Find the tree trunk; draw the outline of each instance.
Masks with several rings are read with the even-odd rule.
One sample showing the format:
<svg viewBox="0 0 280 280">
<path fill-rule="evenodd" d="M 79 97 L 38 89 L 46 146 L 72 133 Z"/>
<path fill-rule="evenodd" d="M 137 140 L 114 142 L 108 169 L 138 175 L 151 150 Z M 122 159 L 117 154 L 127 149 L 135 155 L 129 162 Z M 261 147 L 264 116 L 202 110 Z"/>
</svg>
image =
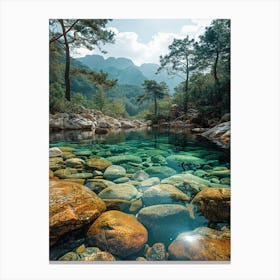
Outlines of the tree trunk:
<svg viewBox="0 0 280 280">
<path fill-rule="evenodd" d="M 154 109 L 155 115 L 156 117 L 158 112 L 156 111 L 158 111 L 157 104 L 157 100 L 155 96 L 154 101 Z"/>
<path fill-rule="evenodd" d="M 60 19 L 59 22 L 61 25 L 64 39 L 65 47 L 66 62 L 65 67 L 65 97 L 69 102 L 71 99 L 71 95 L 70 78 L 70 53 L 69 46 L 65 29 L 64 23 L 62 19 Z"/>
<path fill-rule="evenodd" d="M 214 80 L 217 84 L 219 81 L 217 74 L 217 68 L 219 57 L 219 52 L 217 49 L 216 54 L 216 56 L 215 61 L 213 67 L 213 72 Z"/>
<path fill-rule="evenodd" d="M 184 111 L 187 112 L 188 108 L 188 94 L 189 78 L 189 65 L 188 56 L 186 56 L 186 74 L 185 89 L 184 104 Z"/>
</svg>

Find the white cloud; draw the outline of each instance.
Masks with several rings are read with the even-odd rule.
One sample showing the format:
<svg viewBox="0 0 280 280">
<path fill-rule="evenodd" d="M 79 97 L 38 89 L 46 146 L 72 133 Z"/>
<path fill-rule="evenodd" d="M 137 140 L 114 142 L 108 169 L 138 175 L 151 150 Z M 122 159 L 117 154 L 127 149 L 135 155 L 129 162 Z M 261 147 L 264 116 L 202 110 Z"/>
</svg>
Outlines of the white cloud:
<svg viewBox="0 0 280 280">
<path fill-rule="evenodd" d="M 139 39 L 138 34 L 134 32 L 120 32 L 117 28 L 111 27 L 110 28 L 115 34 L 115 44 L 105 44 L 104 49 L 108 53 L 103 56 L 108 57 L 112 56 L 115 57 L 126 57 L 132 59 L 136 65 L 140 65 L 144 63 L 159 63 L 159 55 L 165 55 L 168 51 L 168 47 L 172 42 L 174 38 L 180 39 L 184 38 L 188 35 L 192 38 L 198 39 L 200 35 L 204 32 L 205 26 L 208 26 L 211 22 L 211 20 L 200 19 L 196 20 L 192 20 L 191 25 L 183 25 L 179 33 L 169 33 L 159 32 L 155 34 L 149 42 L 145 43 L 140 42 Z M 79 57 L 84 56 L 87 54 L 101 54 L 101 52 L 97 49 L 90 51 L 86 49 L 78 49 L 80 50 L 72 55 L 75 57 Z"/>
</svg>

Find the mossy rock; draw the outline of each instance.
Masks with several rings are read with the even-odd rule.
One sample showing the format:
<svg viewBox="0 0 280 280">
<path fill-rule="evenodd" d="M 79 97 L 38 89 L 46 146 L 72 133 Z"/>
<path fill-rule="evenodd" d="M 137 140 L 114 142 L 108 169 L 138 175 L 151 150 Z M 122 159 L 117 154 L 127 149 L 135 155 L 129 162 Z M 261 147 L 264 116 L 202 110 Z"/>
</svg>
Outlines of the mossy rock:
<svg viewBox="0 0 280 280">
<path fill-rule="evenodd" d="M 220 177 L 226 177 L 230 176 L 230 170 L 226 169 L 227 170 L 223 170 L 213 171 L 209 172 L 210 175 Z"/>
<path fill-rule="evenodd" d="M 92 178 L 93 176 L 93 174 L 91 173 L 77 173 L 75 174 L 71 174 L 64 177 L 67 179 L 83 179 Z"/>
<path fill-rule="evenodd" d="M 92 151 L 90 150 L 77 150 L 73 153 L 77 156 L 90 156 L 92 153 Z"/>
<path fill-rule="evenodd" d="M 149 149 L 145 151 L 145 154 L 151 156 L 160 156 L 158 155 L 166 157 L 169 155 L 170 155 L 170 153 L 166 151 L 157 149 Z"/>
<path fill-rule="evenodd" d="M 192 155 L 185 154 L 183 155 L 178 154 L 176 155 L 172 155 L 167 157 L 166 159 L 168 163 L 168 165 L 173 165 L 184 164 L 188 165 L 189 164 L 197 165 L 201 165 L 205 163 L 205 161 L 200 158 L 192 156 Z"/>
<path fill-rule="evenodd" d="M 99 170 L 103 170 L 112 165 L 112 163 L 111 162 L 107 160 L 94 157 L 94 158 L 89 159 L 86 163 L 88 167 L 94 168 Z"/>
<path fill-rule="evenodd" d="M 230 177 L 225 177 L 227 178 L 222 178 L 220 181 L 221 184 L 230 185 Z"/>
<path fill-rule="evenodd" d="M 71 153 L 75 151 L 75 148 L 72 147 L 62 146 L 58 148 L 63 152 L 70 152 Z"/>
<path fill-rule="evenodd" d="M 200 169 L 193 172 L 195 173 L 192 173 L 196 176 L 200 177 L 204 177 L 208 175 L 209 174 L 205 171 Z"/>
<path fill-rule="evenodd" d="M 117 184 L 125 183 L 129 181 L 129 178 L 125 177 L 120 177 L 122 178 L 115 179 L 113 182 Z"/>
<path fill-rule="evenodd" d="M 76 174 L 78 171 L 74 168 L 68 168 L 64 169 L 59 169 L 54 172 L 54 175 L 60 178 L 68 178 L 66 177 L 72 174 Z"/>
</svg>

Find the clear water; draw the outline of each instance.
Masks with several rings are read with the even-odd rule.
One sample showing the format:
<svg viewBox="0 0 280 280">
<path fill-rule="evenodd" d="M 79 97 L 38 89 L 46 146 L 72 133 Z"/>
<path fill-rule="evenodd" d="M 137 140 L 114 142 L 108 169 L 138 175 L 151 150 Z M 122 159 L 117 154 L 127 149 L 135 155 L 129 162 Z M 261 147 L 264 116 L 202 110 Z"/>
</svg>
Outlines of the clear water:
<svg viewBox="0 0 280 280">
<path fill-rule="evenodd" d="M 118 161 L 112 164 L 122 165 L 126 170 L 126 173 L 132 175 L 141 170 L 149 171 L 149 177 L 157 177 L 162 180 L 175 174 L 186 173 L 190 173 L 210 182 L 223 186 L 230 187 L 230 175 L 216 176 L 210 172 L 216 169 L 230 170 L 230 151 L 222 149 L 209 141 L 197 135 L 188 132 L 182 133 L 149 129 L 134 131 L 121 131 L 103 135 L 94 135 L 89 132 L 78 132 L 54 133 L 50 135 L 50 147 L 59 147 L 64 146 L 76 148 L 74 153 L 77 157 L 86 161 L 90 158 L 95 157 L 103 158 L 109 160 L 117 156 L 130 156 L 137 157 L 130 160 Z M 63 250 L 60 243 L 51 249 L 51 259 L 55 260 L 61 253 L 73 248 L 84 241 L 83 236 L 67 237 L 63 242 Z M 86 168 L 81 172 L 89 172 Z M 68 241 L 69 248 L 66 246 Z M 156 242 L 156 239 L 151 242 Z M 186 193 L 191 196 L 192 194 Z"/>
</svg>

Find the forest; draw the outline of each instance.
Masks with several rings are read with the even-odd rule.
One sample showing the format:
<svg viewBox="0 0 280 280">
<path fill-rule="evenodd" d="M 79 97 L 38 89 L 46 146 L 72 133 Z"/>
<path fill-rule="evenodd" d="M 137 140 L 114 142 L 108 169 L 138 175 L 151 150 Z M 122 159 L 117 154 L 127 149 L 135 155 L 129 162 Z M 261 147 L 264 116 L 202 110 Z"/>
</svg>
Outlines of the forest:
<svg viewBox="0 0 280 280">
<path fill-rule="evenodd" d="M 82 20 L 59 20 L 50 20 L 49 31 L 49 107 L 50 113 L 63 112 L 74 112 L 76 107 L 81 105 L 86 108 L 99 110 L 110 116 L 157 121 L 170 119 L 170 109 L 176 107 L 176 117 L 182 117 L 192 109 L 196 109 L 204 116 L 208 118 L 219 118 L 230 111 L 230 20 L 226 19 L 213 20 L 196 42 L 188 36 L 182 39 L 175 39 L 168 47 L 168 53 L 159 57 L 160 64 L 154 72 L 152 77 L 146 77 L 138 74 L 139 70 L 130 65 L 129 71 L 116 74 L 110 67 L 104 69 L 88 67 L 85 60 L 74 59 L 71 55 L 72 50 L 82 47 L 92 50 L 96 48 L 106 53 L 104 49 L 107 44 L 114 44 L 114 33 L 105 27 L 111 20 L 104 19 Z M 159 76 L 164 78 L 168 75 L 170 79 L 178 83 L 172 88 L 166 84 L 167 79 L 154 79 Z"/>
</svg>

